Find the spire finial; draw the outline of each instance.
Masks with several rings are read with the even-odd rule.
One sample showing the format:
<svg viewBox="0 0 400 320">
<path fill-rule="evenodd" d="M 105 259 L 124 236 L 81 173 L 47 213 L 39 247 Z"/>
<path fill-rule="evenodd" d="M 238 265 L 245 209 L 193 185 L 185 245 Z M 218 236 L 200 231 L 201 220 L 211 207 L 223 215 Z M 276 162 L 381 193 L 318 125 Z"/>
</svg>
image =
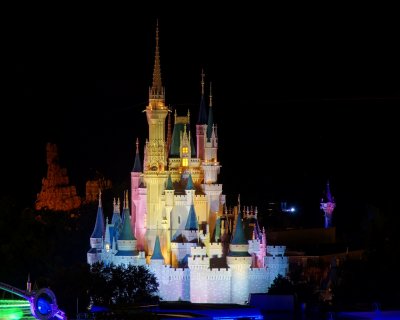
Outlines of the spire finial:
<svg viewBox="0 0 400 320">
<path fill-rule="evenodd" d="M 201 93 L 203 97 L 204 95 L 204 84 L 205 84 L 204 80 L 205 76 L 203 68 L 202 67 L 201 76 Z"/>
<path fill-rule="evenodd" d="M 209 107 L 212 107 L 212 82 L 210 82 L 210 86 L 209 101 Z"/>
<path fill-rule="evenodd" d="M 101 197 L 102 193 L 100 188 L 99 190 L 99 198 L 98 207 L 102 207 L 102 202 Z"/>
<path fill-rule="evenodd" d="M 139 140 L 137 136 L 136 143 L 136 154 L 140 153 L 139 152 Z"/>
<path fill-rule="evenodd" d="M 240 212 L 240 194 L 238 194 L 238 206 Z"/>
</svg>

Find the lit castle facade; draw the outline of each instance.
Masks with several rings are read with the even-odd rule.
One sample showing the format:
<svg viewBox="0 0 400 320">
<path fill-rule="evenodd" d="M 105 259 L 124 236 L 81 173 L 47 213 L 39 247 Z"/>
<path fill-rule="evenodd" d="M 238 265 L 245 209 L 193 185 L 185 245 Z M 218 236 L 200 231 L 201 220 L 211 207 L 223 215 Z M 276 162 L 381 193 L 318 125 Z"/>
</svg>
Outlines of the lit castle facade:
<svg viewBox="0 0 400 320">
<path fill-rule="evenodd" d="M 218 147 L 217 126 L 214 122 L 211 89 L 207 113 L 204 92 L 204 73 L 201 82 L 201 99 L 195 134 L 196 146 L 190 128 L 190 114 L 183 116 L 174 115 L 174 125 L 172 130 L 170 110 L 165 103 L 165 92 L 162 86 L 157 26 L 153 82 L 149 92 L 149 102 L 145 110 L 149 129 L 149 137 L 145 144 L 143 167 L 139 155 L 139 144 L 136 140 L 136 155 L 131 176 L 130 202 L 127 191 L 124 196 L 122 213 L 119 201 L 114 201 L 114 208 L 111 220 L 104 218 L 100 194 L 95 227 L 90 239 L 90 249 L 86 257 L 89 265 L 99 261 L 117 264 L 147 265 L 155 274 L 158 280 L 160 297 L 167 301 L 183 300 L 200 303 L 235 303 L 244 304 L 248 299 L 250 293 L 265 293 L 277 275 L 287 273 L 288 263 L 284 246 L 267 246 L 265 230 L 260 228 L 257 219 L 257 208 L 241 207 L 239 198 L 237 205 L 228 209 L 222 190 L 222 185 L 217 182 L 221 166 L 217 155 Z"/>
</svg>

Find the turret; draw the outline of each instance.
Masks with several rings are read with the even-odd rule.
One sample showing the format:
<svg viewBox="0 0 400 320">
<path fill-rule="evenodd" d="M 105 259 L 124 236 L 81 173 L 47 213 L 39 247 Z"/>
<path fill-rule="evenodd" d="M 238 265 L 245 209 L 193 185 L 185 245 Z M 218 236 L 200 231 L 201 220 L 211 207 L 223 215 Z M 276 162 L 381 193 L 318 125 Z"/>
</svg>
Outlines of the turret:
<svg viewBox="0 0 400 320">
<path fill-rule="evenodd" d="M 131 221 L 129 213 L 128 194 L 128 192 L 125 193 L 124 202 L 124 207 L 122 212 L 123 218 L 123 222 L 121 230 L 121 232 L 117 241 L 118 243 L 118 249 L 121 250 L 136 250 L 136 239 L 132 231 L 131 225 Z"/>
<path fill-rule="evenodd" d="M 231 268 L 232 272 L 231 284 L 232 290 L 232 303 L 244 304 L 248 300 L 249 290 L 248 274 L 252 261 L 251 255 L 248 253 L 249 247 L 248 241 L 245 237 L 245 234 L 243 229 L 242 214 L 240 207 L 240 199 L 239 197 L 238 206 L 238 213 L 233 237 L 229 246 L 229 252 L 227 258 L 227 265 Z"/>
<path fill-rule="evenodd" d="M 327 181 L 325 196 L 326 197 L 321 199 L 320 207 L 324 212 L 324 228 L 328 228 L 332 227 L 332 218 L 333 212 L 336 206 L 335 201 L 331 194 L 330 188 L 329 181 Z"/>
<path fill-rule="evenodd" d="M 212 105 L 211 82 L 210 84 L 210 103 L 208 115 L 207 130 L 206 136 L 205 151 L 204 161 L 202 163 L 202 167 L 204 171 L 204 183 L 209 184 L 216 183 L 220 172 L 221 167 L 218 161 L 218 154 L 217 156 L 218 148 L 218 142 L 217 127 L 214 121 Z"/>
<path fill-rule="evenodd" d="M 101 249 L 102 243 L 103 237 L 104 239 L 105 228 L 104 217 L 101 198 L 101 189 L 99 193 L 98 208 L 96 218 L 95 226 L 90 239 L 91 248 L 94 248 Z"/>
<path fill-rule="evenodd" d="M 111 236 L 114 237 L 114 235 L 117 239 L 122 226 L 122 219 L 120 213 L 120 200 L 118 197 L 117 201 L 114 197 L 113 206 L 113 214 L 112 218 L 111 223 L 114 227 L 114 234 Z"/>
<path fill-rule="evenodd" d="M 133 230 L 135 230 L 137 216 L 140 209 L 140 205 L 139 188 L 141 180 L 142 172 L 142 167 L 140 159 L 139 148 L 139 140 L 137 137 L 136 142 L 136 153 L 135 157 L 134 164 L 131 174 L 131 225 Z"/>
<path fill-rule="evenodd" d="M 101 256 L 103 247 L 103 242 L 105 230 L 104 216 L 103 213 L 101 197 L 101 191 L 100 189 L 99 196 L 98 208 L 97 212 L 95 226 L 90 238 L 90 244 L 91 248 L 89 250 L 87 254 L 87 260 L 88 264 L 92 264 L 97 262 L 101 260 Z"/>
</svg>

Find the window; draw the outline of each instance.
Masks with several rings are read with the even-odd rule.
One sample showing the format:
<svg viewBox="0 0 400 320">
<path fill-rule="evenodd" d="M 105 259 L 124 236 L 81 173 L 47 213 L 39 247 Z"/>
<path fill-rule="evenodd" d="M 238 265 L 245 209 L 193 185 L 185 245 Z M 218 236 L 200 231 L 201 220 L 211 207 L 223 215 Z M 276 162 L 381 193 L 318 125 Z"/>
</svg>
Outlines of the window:
<svg viewBox="0 0 400 320">
<path fill-rule="evenodd" d="M 178 216 L 178 224 L 180 224 L 180 216 Z"/>
<path fill-rule="evenodd" d="M 182 166 L 187 167 L 188 165 L 188 158 L 183 158 L 182 161 Z"/>
<path fill-rule="evenodd" d="M 188 152 L 188 147 L 183 147 L 182 149 L 182 153 L 187 154 Z"/>
</svg>

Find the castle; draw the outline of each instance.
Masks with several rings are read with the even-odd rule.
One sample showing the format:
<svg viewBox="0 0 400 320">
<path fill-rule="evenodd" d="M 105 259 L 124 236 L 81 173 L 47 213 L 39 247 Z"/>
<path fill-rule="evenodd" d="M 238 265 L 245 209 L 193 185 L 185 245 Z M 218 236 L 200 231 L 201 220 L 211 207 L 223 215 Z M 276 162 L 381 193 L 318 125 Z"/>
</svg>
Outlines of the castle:
<svg viewBox="0 0 400 320">
<path fill-rule="evenodd" d="M 267 246 L 265 228 L 260 228 L 257 218 L 257 207 L 241 207 L 240 201 L 229 209 L 221 185 L 217 182 L 221 166 L 218 160 L 218 145 L 217 126 L 214 121 L 211 88 L 207 112 L 204 90 L 204 73 L 201 80 L 201 98 L 195 136 L 190 131 L 190 113 L 184 116 L 178 116 L 175 110 L 173 131 L 171 121 L 171 113 L 165 102 L 165 93 L 161 78 L 158 26 L 157 26 L 154 70 L 152 86 L 149 90 L 149 101 L 145 110 L 149 129 L 149 137 L 145 144 L 143 167 L 139 155 L 139 142 L 136 140 L 136 153 L 131 178 L 130 200 L 127 191 L 124 196 L 122 213 L 120 210 L 120 200 L 114 200 L 114 208 L 111 220 L 105 220 L 100 196 L 95 226 L 90 239 L 90 249 L 87 254 L 87 263 L 92 264 L 99 261 L 121 265 L 146 265 L 158 277 L 160 298 L 167 301 L 182 300 L 200 303 L 232 303 L 245 304 L 250 293 L 264 293 L 278 274 L 285 275 L 289 268 L 284 246 Z"/>
</svg>

